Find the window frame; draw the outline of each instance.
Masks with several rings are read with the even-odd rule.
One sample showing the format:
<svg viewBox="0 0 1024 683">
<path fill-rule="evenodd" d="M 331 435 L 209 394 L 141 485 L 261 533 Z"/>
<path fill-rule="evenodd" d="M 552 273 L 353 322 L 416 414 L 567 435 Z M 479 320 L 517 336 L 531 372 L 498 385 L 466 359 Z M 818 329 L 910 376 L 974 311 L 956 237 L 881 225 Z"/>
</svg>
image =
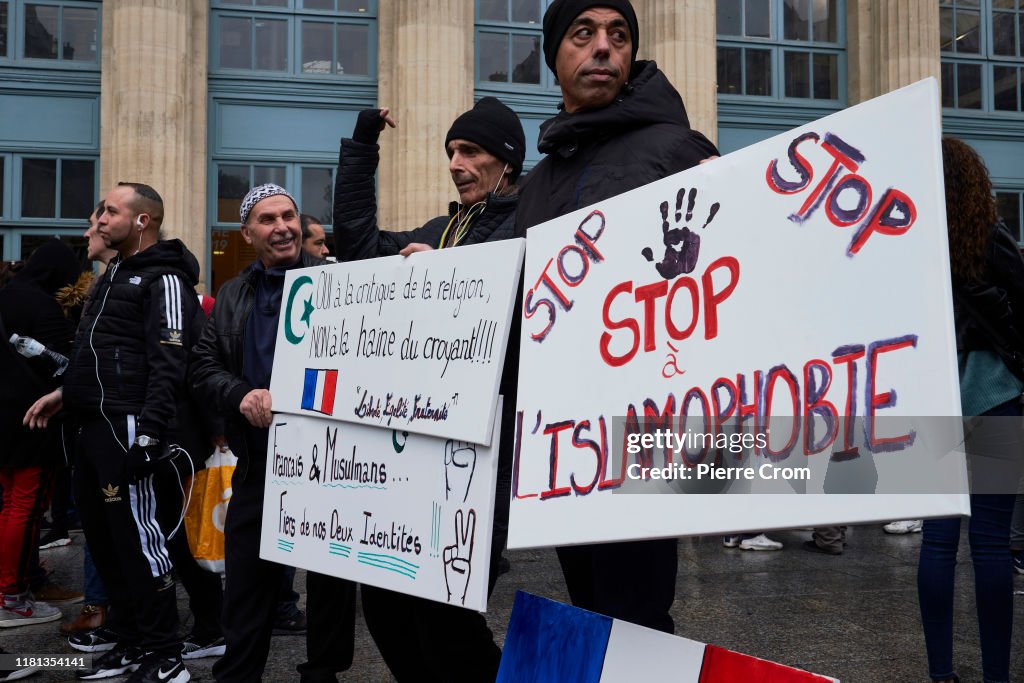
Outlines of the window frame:
<svg viewBox="0 0 1024 683">
<path fill-rule="evenodd" d="M 736 93 L 716 92 L 720 102 L 739 104 L 752 101 L 813 108 L 832 109 L 845 107 L 848 102 L 847 74 L 848 70 L 848 51 L 846 17 L 846 0 L 836 0 L 836 42 L 785 39 L 785 13 L 784 0 L 769 0 L 769 37 L 750 37 L 743 35 L 718 34 L 716 25 L 716 76 L 719 60 L 719 51 L 724 48 L 740 49 L 740 83 L 746 91 L 746 53 L 748 49 L 769 51 L 771 95 L 751 95 L 744 92 Z M 786 96 L 786 92 L 785 53 L 808 53 L 808 97 Z M 834 55 L 836 59 L 836 87 L 837 97 L 833 99 L 814 98 L 814 56 L 818 54 Z M 747 0 L 742 0 L 741 9 L 741 31 L 745 31 L 746 13 L 743 9 Z"/>
<path fill-rule="evenodd" d="M 511 0 L 503 0 L 506 8 L 506 20 L 480 19 L 480 0 L 474 0 L 474 30 L 473 37 L 474 59 L 474 89 L 509 93 L 534 94 L 549 94 L 556 93 L 560 96 L 561 91 L 554 75 L 545 63 L 543 48 L 542 21 L 545 12 L 553 0 L 538 0 L 540 7 L 540 20 L 535 24 L 524 22 L 515 22 L 511 20 Z M 509 49 L 507 65 L 509 69 L 507 81 L 495 81 L 480 78 L 480 33 L 505 35 Z M 512 60 L 512 37 L 518 35 L 538 38 L 540 83 L 516 83 L 511 81 L 513 67 Z"/>
<path fill-rule="evenodd" d="M 1018 220 L 1017 225 L 1006 225 L 1010 232 L 1015 238 L 1019 246 L 1024 247 L 1024 185 L 995 185 L 993 188 L 993 195 L 1005 194 L 1016 195 L 1018 203 Z M 1004 221 L 1008 218 L 1000 214 L 1000 216 Z"/>
<path fill-rule="evenodd" d="M 4 222 L 8 226 L 27 226 L 50 225 L 61 227 L 75 224 L 87 219 L 88 215 L 66 218 L 61 216 L 62 165 L 64 161 L 91 161 L 93 165 L 93 186 L 90 208 L 94 205 L 99 192 L 99 155 L 73 154 L 46 152 L 24 152 L 4 155 L 11 159 L 10 172 L 11 179 L 4 190 L 10 193 L 4 197 L 11 200 L 10 210 L 5 204 Z M 54 217 L 23 216 L 22 201 L 24 159 L 56 160 L 54 195 Z"/>
<path fill-rule="evenodd" d="M 97 72 L 101 71 L 103 36 L 102 30 L 103 18 L 102 0 L 3 0 L 7 5 L 7 50 L 5 55 L 0 55 L 0 66 L 13 66 L 38 69 L 55 69 Z M 39 5 L 57 7 L 59 12 L 58 45 L 62 43 L 64 31 L 64 8 L 95 10 L 97 14 L 96 29 L 96 57 L 94 61 L 65 59 L 60 49 L 56 58 L 26 57 L 24 31 L 26 12 L 25 5 Z"/>
<path fill-rule="evenodd" d="M 299 201 L 302 196 L 302 169 L 307 168 L 324 169 L 330 171 L 332 193 L 337 171 L 337 164 L 329 161 L 315 161 L 311 160 L 289 161 L 272 158 L 258 159 L 221 156 L 210 160 L 210 179 L 208 190 L 211 201 L 208 202 L 207 223 L 210 231 L 218 231 L 238 229 L 241 220 L 223 221 L 218 219 L 218 171 L 221 166 L 247 166 L 249 171 L 249 188 L 253 187 L 255 167 L 283 167 L 285 175 L 283 187 Z M 333 229 L 333 221 L 323 223 L 325 228 Z M 299 205 L 300 213 L 304 208 Z"/>
<path fill-rule="evenodd" d="M 942 49 L 941 38 L 942 13 L 948 11 L 956 13 L 962 0 L 939 0 L 940 24 L 940 69 L 949 65 L 954 69 L 952 98 L 953 106 L 942 105 L 942 111 L 948 115 L 976 117 L 998 116 L 1012 119 L 1024 117 L 1024 45 L 1024 2 L 1018 1 L 1016 9 L 1002 9 L 993 7 L 992 0 L 979 0 L 977 8 L 967 6 L 962 9 L 973 11 L 977 10 L 979 18 L 979 49 L 977 53 L 961 53 Z M 995 71 L 996 67 L 1015 68 L 1017 72 L 1017 110 L 997 109 L 995 105 Z M 960 65 L 977 66 L 981 72 L 979 82 L 981 106 L 977 108 L 959 107 L 959 76 L 956 72 Z M 1016 49 L 1019 55 L 995 55 L 994 50 L 994 17 L 998 14 L 1010 14 L 1018 19 L 1015 25 Z M 948 88 L 943 86 L 943 95 L 948 94 Z"/>
<path fill-rule="evenodd" d="M 265 80 L 299 79 L 303 82 L 360 83 L 376 83 L 378 76 L 378 31 L 377 0 L 367 0 L 368 8 L 366 12 L 354 12 L 303 8 L 300 0 L 289 0 L 288 7 L 269 7 L 249 5 L 232 5 L 216 0 L 212 0 L 210 10 L 209 55 L 208 71 L 211 77 L 223 77 Z M 365 26 L 367 34 L 367 75 L 342 74 L 332 73 L 310 73 L 302 71 L 302 26 L 304 21 L 360 26 Z M 221 53 L 221 21 L 223 17 L 249 19 L 253 20 L 250 36 L 251 42 L 251 63 L 255 64 L 257 45 L 255 38 L 255 21 L 259 19 L 285 21 L 286 27 L 285 34 L 287 42 L 285 52 L 288 62 L 285 70 L 270 70 L 251 68 L 224 67 L 220 65 Z M 336 56 L 338 45 L 335 27 L 333 50 Z"/>
</svg>

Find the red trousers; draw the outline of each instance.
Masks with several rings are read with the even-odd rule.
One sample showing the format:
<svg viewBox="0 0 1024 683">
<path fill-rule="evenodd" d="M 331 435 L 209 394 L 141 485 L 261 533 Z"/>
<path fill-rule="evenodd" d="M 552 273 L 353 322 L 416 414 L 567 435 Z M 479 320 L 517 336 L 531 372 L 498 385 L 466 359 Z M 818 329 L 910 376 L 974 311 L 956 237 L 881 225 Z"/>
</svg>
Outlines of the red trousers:
<svg viewBox="0 0 1024 683">
<path fill-rule="evenodd" d="M 49 467 L 24 467 L 20 468 L 0 468 L 0 488 L 2 492 L 2 507 L 0 511 L 0 555 L 0 595 L 16 595 L 28 590 L 27 575 L 32 556 L 33 545 L 38 543 L 39 523 L 49 504 L 55 470 Z"/>
</svg>

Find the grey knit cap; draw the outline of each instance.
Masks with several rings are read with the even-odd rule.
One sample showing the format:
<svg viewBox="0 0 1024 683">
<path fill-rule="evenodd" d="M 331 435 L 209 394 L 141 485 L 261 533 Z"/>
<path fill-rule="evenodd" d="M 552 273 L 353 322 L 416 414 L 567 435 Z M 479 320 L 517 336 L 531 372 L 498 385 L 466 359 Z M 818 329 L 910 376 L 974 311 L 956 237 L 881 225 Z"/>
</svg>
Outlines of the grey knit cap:
<svg viewBox="0 0 1024 683">
<path fill-rule="evenodd" d="M 272 196 L 281 195 L 288 197 L 296 208 L 296 212 L 298 212 L 297 203 L 292 195 L 283 188 L 273 183 L 268 183 L 253 188 L 247 193 L 242 202 L 240 208 L 240 215 L 242 224 L 246 223 L 249 215 L 254 206 L 260 201 Z"/>
</svg>

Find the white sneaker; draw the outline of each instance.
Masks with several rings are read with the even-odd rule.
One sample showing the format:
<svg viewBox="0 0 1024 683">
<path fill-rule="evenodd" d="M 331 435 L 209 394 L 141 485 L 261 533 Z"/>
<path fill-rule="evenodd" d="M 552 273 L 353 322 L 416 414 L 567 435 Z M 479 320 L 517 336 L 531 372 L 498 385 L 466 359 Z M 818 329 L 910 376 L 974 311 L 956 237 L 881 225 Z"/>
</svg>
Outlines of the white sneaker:
<svg viewBox="0 0 1024 683">
<path fill-rule="evenodd" d="M 4 596 L 2 608 L 0 612 L 0 628 L 7 628 L 54 621 L 62 619 L 61 610 L 44 602 L 38 602 L 31 599 L 25 594 Z"/>
<path fill-rule="evenodd" d="M 722 540 L 723 542 L 723 546 L 727 548 L 735 548 L 740 546 L 741 536 L 723 536 Z"/>
<path fill-rule="evenodd" d="M 900 520 L 891 522 L 883 526 L 884 532 L 890 534 L 898 534 L 896 535 L 915 533 L 921 532 L 923 527 L 923 520 L 918 519 L 914 520 Z"/>
<path fill-rule="evenodd" d="M 740 550 L 767 551 L 775 551 L 783 549 L 783 543 L 768 538 L 765 534 L 760 534 L 754 537 L 742 540 L 739 544 Z"/>
</svg>

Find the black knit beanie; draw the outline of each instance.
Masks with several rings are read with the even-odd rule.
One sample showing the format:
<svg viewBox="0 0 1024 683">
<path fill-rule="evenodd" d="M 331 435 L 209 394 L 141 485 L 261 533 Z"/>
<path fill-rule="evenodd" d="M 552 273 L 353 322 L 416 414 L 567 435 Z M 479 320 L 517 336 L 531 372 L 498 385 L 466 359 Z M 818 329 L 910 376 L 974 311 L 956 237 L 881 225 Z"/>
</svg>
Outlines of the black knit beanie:
<svg viewBox="0 0 1024 683">
<path fill-rule="evenodd" d="M 561 42 L 573 20 L 590 7 L 605 7 L 616 10 L 623 16 L 630 30 L 632 45 L 632 54 L 631 65 L 636 59 L 639 42 L 639 33 L 638 22 L 634 9 L 629 0 L 556 0 L 548 8 L 543 18 L 543 49 L 546 63 L 552 72 L 557 75 L 555 66 L 557 53 Z"/>
<path fill-rule="evenodd" d="M 515 182 L 522 170 L 525 156 L 525 136 L 519 116 L 495 97 L 484 97 L 476 103 L 473 108 L 456 118 L 445 138 L 445 149 L 452 139 L 463 139 L 475 143 L 500 160 L 508 163 L 512 170 L 510 180 Z"/>
</svg>

